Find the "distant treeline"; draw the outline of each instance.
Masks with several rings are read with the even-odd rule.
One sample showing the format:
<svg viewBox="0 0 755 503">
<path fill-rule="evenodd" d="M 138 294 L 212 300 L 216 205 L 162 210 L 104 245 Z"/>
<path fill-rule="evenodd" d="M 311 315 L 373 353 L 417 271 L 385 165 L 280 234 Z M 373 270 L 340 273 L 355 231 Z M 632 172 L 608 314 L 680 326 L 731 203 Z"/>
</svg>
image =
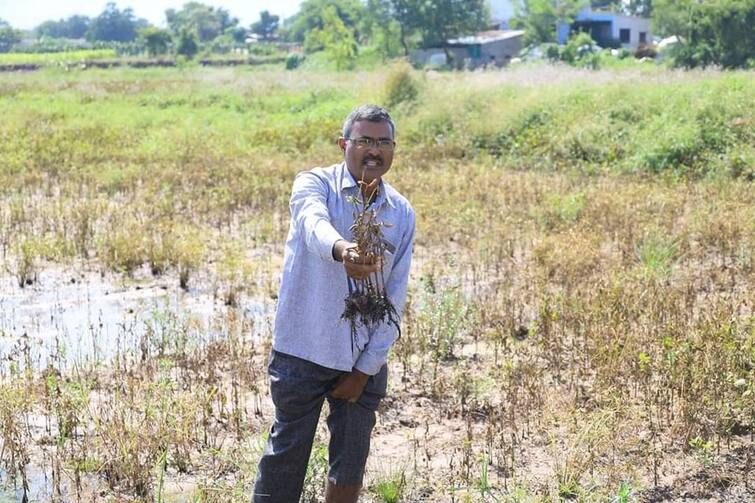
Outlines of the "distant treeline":
<svg viewBox="0 0 755 503">
<path fill-rule="evenodd" d="M 115 2 L 108 3 L 101 14 L 93 18 L 77 15 L 65 19 L 46 21 L 33 30 L 34 42 L 21 44 L 24 34 L 0 19 L 0 52 L 16 51 L 49 52 L 87 48 L 114 48 L 121 54 L 158 56 L 169 54 L 192 58 L 199 54 L 228 53 L 238 49 L 274 52 L 270 47 L 257 42 L 282 41 L 301 44 L 307 53 L 322 51 L 340 68 L 350 68 L 368 48 L 386 59 L 407 54 L 414 48 L 440 47 L 452 38 L 493 27 L 485 0 L 304 0 L 296 14 L 282 22 L 277 15 L 262 10 L 259 20 L 245 27 L 228 10 L 193 1 L 187 3 L 180 9 L 168 9 L 165 14 L 166 28 L 160 28 L 137 16 L 131 8 L 119 9 Z M 511 23 L 511 27 L 524 29 L 527 44 L 555 42 L 557 22 L 570 22 L 585 6 L 622 12 L 626 14 L 652 17 L 655 35 L 676 36 L 679 42 L 671 57 L 677 66 L 691 67 L 712 65 L 727 68 L 755 68 L 755 0 L 526 0 L 522 0 Z"/>
<path fill-rule="evenodd" d="M 179 64 L 174 59 L 120 59 L 102 59 L 86 61 L 60 61 L 60 65 L 69 67 L 74 66 L 82 69 L 95 68 L 105 69 L 123 67 L 140 68 L 163 67 L 175 67 Z M 204 58 L 196 60 L 199 65 L 212 67 L 275 64 L 284 63 L 285 57 L 270 57 L 268 58 Z M 35 71 L 50 65 L 42 63 L 11 63 L 9 64 L 0 64 L 0 72 L 12 72 Z"/>
</svg>

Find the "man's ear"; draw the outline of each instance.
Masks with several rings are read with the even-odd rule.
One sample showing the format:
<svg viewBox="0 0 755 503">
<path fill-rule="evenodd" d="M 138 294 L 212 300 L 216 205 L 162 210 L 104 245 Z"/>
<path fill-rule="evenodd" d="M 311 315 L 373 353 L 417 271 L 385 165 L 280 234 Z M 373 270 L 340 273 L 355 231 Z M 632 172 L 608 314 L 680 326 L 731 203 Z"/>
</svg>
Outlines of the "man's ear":
<svg viewBox="0 0 755 503">
<path fill-rule="evenodd" d="M 338 142 L 337 140 L 338 145 L 344 154 L 345 154 L 346 140 L 344 137 L 339 137 Z"/>
</svg>

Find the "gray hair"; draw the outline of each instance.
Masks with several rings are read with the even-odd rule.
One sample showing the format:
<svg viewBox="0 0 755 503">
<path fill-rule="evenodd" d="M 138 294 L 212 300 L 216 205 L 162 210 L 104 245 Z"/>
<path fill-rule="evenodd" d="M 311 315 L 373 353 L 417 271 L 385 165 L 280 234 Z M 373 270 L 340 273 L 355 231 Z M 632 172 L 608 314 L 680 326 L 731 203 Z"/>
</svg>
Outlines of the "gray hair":
<svg viewBox="0 0 755 503">
<path fill-rule="evenodd" d="M 390 126 L 392 135 L 395 139 L 395 124 L 393 120 L 386 109 L 380 106 L 368 104 L 359 106 L 352 111 L 344 122 L 342 132 L 344 138 L 349 138 L 355 122 L 363 121 L 376 122 L 376 123 L 386 121 Z"/>
</svg>

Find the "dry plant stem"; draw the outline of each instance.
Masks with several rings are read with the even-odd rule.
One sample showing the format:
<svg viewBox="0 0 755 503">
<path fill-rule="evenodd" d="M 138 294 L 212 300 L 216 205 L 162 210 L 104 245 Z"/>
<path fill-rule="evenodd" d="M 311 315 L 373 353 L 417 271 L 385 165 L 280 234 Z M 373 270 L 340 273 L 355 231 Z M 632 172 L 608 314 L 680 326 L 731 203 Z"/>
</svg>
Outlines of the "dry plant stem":
<svg viewBox="0 0 755 503">
<path fill-rule="evenodd" d="M 352 342 L 352 352 L 356 344 L 358 326 L 374 327 L 381 323 L 387 322 L 395 326 L 400 334 L 397 311 L 388 298 L 383 270 L 381 269 L 360 280 L 347 278 L 349 290 L 349 294 L 345 300 L 345 308 L 341 318 L 349 321 L 351 330 Z M 376 195 L 377 187 L 369 194 L 364 194 L 361 189 L 366 185 L 363 176 L 359 183 L 360 187 L 360 197 L 351 199 L 357 209 L 354 216 L 354 223 L 351 228 L 360 255 L 374 261 L 382 260 L 385 252 L 385 247 L 381 228 L 383 224 L 377 220 L 377 210 L 372 210 L 368 207 Z"/>
</svg>

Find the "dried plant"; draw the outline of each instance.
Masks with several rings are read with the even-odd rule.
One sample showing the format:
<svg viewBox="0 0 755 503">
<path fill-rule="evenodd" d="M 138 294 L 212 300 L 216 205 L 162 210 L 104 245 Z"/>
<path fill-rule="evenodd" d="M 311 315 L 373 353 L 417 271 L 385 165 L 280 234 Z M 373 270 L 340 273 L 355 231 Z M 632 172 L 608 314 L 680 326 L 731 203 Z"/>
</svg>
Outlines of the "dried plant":
<svg viewBox="0 0 755 503">
<path fill-rule="evenodd" d="M 377 271 L 362 279 L 347 278 L 349 293 L 345 299 L 345 309 L 340 318 L 349 322 L 352 336 L 352 350 L 356 342 L 357 333 L 359 326 L 372 328 L 387 322 L 396 327 L 400 336 L 400 329 L 398 313 L 388 297 L 383 269 Z M 368 263 L 375 264 L 383 261 L 386 248 L 382 228 L 390 225 L 378 219 L 379 209 L 370 206 L 377 194 L 377 187 L 366 195 L 361 189 L 359 197 L 352 196 L 348 199 L 355 206 L 354 223 L 350 229 L 357 246 L 357 253 Z M 362 178 L 359 182 L 360 189 L 367 185 Z"/>
</svg>

